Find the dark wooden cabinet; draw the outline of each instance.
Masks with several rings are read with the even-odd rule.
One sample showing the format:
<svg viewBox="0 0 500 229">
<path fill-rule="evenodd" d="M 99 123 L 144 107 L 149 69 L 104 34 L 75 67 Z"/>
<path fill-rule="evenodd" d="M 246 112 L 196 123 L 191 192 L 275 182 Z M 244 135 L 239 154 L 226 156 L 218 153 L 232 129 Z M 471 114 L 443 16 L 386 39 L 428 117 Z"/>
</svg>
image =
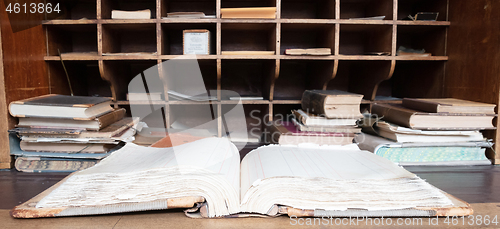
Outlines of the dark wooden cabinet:
<svg viewBox="0 0 500 229">
<path fill-rule="evenodd" d="M 167 98 L 155 104 L 164 106 L 163 114 L 167 127 L 177 119 L 196 120 L 198 116 L 189 111 L 191 106 L 210 104 L 218 117 L 233 103 L 224 95 L 223 90 L 232 90 L 244 96 L 262 96 L 264 100 L 243 101 L 245 113 L 255 110 L 264 121 L 286 117 L 292 109 L 300 107 L 300 98 L 305 89 L 340 89 L 365 95 L 362 107 L 368 110 L 373 102 L 391 102 L 388 97 L 453 97 L 498 104 L 500 83 L 500 24 L 500 3 L 495 1 L 425 0 L 197 0 L 190 1 L 173 0 L 83 0 L 61 2 L 67 11 L 63 16 L 50 20 L 41 20 L 41 25 L 18 32 L 11 30 L 4 4 L 0 3 L 4 55 L 6 102 L 47 93 L 68 93 L 67 81 L 57 50 L 61 51 L 76 94 L 108 96 L 115 100 L 114 105 L 128 108 L 134 104 L 126 100 L 128 84 L 139 72 L 156 67 L 159 77 L 163 76 L 161 63 L 182 56 L 182 31 L 186 29 L 208 29 L 211 34 L 211 54 L 196 56 L 207 90 L 213 91 L 218 100 L 209 102 L 174 101 Z M 220 19 L 220 7 L 254 7 L 258 6 L 277 6 L 277 19 Z M 123 20 L 111 20 L 111 9 L 132 10 L 151 9 L 153 19 Z M 290 48 L 313 48 L 327 47 L 332 49 L 332 56 L 286 56 L 284 50 Z M 208 15 L 217 15 L 212 19 L 166 19 L 167 13 L 180 11 L 201 11 Z M 400 46 L 424 50 L 433 55 L 428 57 L 398 56 L 396 52 Z M 410 21 L 404 19 L 419 12 L 439 12 L 438 21 Z M 221 55 L 222 51 L 275 51 L 275 55 Z M 225 135 L 222 122 L 218 120 L 216 128 L 219 136 Z M 363 20 L 354 18 L 385 16 L 385 20 Z M 36 90 L 19 92 L 32 85 L 40 81 Z M 488 138 L 498 139 L 497 131 L 488 131 Z M 12 81 L 13 77 L 20 77 L 26 85 Z M 33 52 L 21 51 L 22 46 L 28 46 Z M 18 60 L 36 69 L 28 70 Z M 373 55 L 374 52 L 383 52 L 389 55 Z M 250 119 L 246 121 L 249 126 L 256 126 Z M 16 122 L 10 117 L 10 128 Z M 22 77 L 30 73 L 30 80 Z M 167 83 L 163 89 L 170 89 Z"/>
</svg>

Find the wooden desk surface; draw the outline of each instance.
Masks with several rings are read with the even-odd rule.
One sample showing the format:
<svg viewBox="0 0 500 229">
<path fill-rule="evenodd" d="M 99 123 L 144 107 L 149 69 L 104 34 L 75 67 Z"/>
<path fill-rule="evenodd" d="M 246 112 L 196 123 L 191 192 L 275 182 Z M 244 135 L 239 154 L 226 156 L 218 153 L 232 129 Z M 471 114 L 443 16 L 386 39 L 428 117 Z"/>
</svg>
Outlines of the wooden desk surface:
<svg viewBox="0 0 500 229">
<path fill-rule="evenodd" d="M 475 212 L 474 217 L 474 224 L 469 217 L 464 219 L 465 226 L 462 226 L 462 218 L 455 221 L 458 224 L 454 226 L 449 218 L 450 225 L 447 225 L 446 218 L 439 218 L 436 225 L 429 225 L 430 218 L 401 218 L 399 222 L 404 225 L 397 225 L 398 218 L 390 218 L 392 225 L 388 226 L 389 219 L 382 219 L 386 223 L 382 226 L 378 217 L 379 226 L 376 225 L 377 221 L 374 217 L 371 222 L 362 218 L 358 223 L 356 220 L 349 222 L 347 217 L 342 221 L 333 219 L 333 221 L 328 220 L 328 224 L 320 224 L 320 219 L 316 220 L 316 225 L 306 225 L 307 222 L 313 223 L 313 218 L 303 218 L 303 222 L 296 219 L 292 220 L 286 216 L 271 218 L 244 218 L 222 219 L 192 219 L 185 216 L 183 212 L 176 210 L 160 211 L 94 216 L 33 219 L 15 219 L 9 216 L 9 210 L 0 210 L 0 227 L 5 228 L 35 228 L 39 229 L 48 228 L 52 229 L 57 228 L 144 228 L 152 229 L 157 228 L 292 228 L 296 227 L 319 228 L 331 228 L 335 227 L 348 228 L 370 228 L 374 227 L 385 228 L 493 228 L 500 228 L 500 203 L 479 203 L 475 204 L 471 204 Z M 487 214 L 489 217 L 490 223 L 489 227 L 484 225 L 484 219 Z M 497 216 L 497 225 L 491 223 L 495 216 Z M 403 220 L 406 220 L 410 225 L 406 226 Z M 339 224 L 343 223 L 348 225 L 336 225 L 335 221 Z M 435 217 L 431 223 L 436 223 Z M 481 223 L 481 226 L 475 223 Z M 301 222 L 303 226 L 298 225 Z M 414 223 L 420 225 L 412 225 Z"/>
</svg>

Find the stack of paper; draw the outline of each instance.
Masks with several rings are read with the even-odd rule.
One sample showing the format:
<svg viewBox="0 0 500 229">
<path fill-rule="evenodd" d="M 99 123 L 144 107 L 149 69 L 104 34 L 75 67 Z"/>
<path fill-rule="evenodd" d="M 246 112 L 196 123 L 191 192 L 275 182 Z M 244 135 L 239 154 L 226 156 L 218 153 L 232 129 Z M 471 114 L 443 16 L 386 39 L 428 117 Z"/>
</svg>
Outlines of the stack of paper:
<svg viewBox="0 0 500 229">
<path fill-rule="evenodd" d="M 70 96 L 60 95 L 46 95 L 11 103 L 9 108 L 12 115 L 20 118 L 17 128 L 10 131 L 17 133 L 21 140 L 18 144 L 22 152 L 32 152 L 45 153 L 38 156 L 22 153 L 21 157 L 17 152 L 16 169 L 26 171 L 73 171 L 85 168 L 93 164 L 87 162 L 85 157 L 79 157 L 83 154 L 105 154 L 121 142 L 132 139 L 136 131 L 133 127 L 138 121 L 131 118 L 125 118 L 125 109 L 113 109 L 110 105 L 112 99 L 99 97 Z M 59 158 L 64 155 L 64 162 Z M 86 158 L 98 159 L 91 156 Z M 70 154 L 76 156 L 71 159 Z"/>
<path fill-rule="evenodd" d="M 491 147 L 490 143 L 484 138 L 480 130 L 494 128 L 492 121 L 495 116 L 494 105 L 450 98 L 440 99 L 413 99 L 405 98 L 402 105 L 373 104 L 372 112 L 384 120 L 376 123 L 373 127 L 369 129 L 370 133 L 386 138 L 381 140 L 376 137 L 368 136 L 355 139 L 363 149 L 371 150 L 378 155 L 385 157 L 396 163 L 408 165 L 420 164 L 435 165 L 439 164 L 450 165 L 456 165 L 491 164 L 485 154 L 485 147 Z"/>
</svg>

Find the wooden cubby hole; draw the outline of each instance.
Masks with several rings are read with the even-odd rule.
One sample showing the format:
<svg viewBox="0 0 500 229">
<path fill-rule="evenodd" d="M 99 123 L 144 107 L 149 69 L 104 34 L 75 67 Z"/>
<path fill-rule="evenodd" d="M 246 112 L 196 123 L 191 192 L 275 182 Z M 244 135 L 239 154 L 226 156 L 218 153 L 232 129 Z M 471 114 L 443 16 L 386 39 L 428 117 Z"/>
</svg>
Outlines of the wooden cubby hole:
<svg viewBox="0 0 500 229">
<path fill-rule="evenodd" d="M 140 23 L 136 24 L 102 24 L 102 54 L 110 53 L 136 53 L 140 52 L 149 53 L 157 53 L 157 32 L 155 24 L 147 23 L 143 24 Z"/>
<path fill-rule="evenodd" d="M 94 55 L 97 55 L 98 50 L 97 29 L 97 25 L 87 24 L 85 25 L 48 25 L 45 29 L 46 33 L 47 45 L 47 56 L 59 56 L 59 51 L 61 54 L 76 53 L 94 53 Z"/>
<path fill-rule="evenodd" d="M 393 6 L 394 4 L 393 0 L 336 0 L 340 2 L 340 19 L 351 19 L 372 17 L 379 16 L 385 16 L 385 20 L 392 20 L 393 16 Z"/>
<path fill-rule="evenodd" d="M 43 22 L 47 39 L 47 55 L 45 59 L 49 74 L 64 89 L 65 76 L 61 66 L 57 51 L 75 53 L 64 58 L 72 78 L 86 86 L 75 94 L 109 96 L 115 100 L 115 106 L 131 109 L 130 105 L 148 106 L 145 103 L 134 104 L 125 100 L 129 82 L 144 70 L 157 71 L 162 85 L 159 90 L 165 93 L 163 101 L 155 101 L 153 105 L 160 105 L 164 123 L 169 127 L 182 113 L 194 108 L 210 105 L 218 137 L 225 135 L 223 113 L 237 102 L 228 100 L 227 91 L 234 91 L 243 96 L 263 96 L 264 100 L 242 101 L 245 112 L 248 116 L 252 109 L 260 111 L 260 118 L 268 121 L 299 107 L 302 92 L 307 89 L 339 89 L 364 94 L 363 110 L 374 102 L 392 102 L 380 100 L 376 98 L 399 97 L 437 97 L 443 94 L 442 84 L 447 60 L 446 43 L 449 23 L 448 18 L 447 0 L 291 0 L 195 0 L 187 2 L 179 0 L 129 0 L 125 1 L 109 0 L 85 0 L 73 2 L 62 1 L 67 13 L 54 19 Z M 182 33 L 183 29 L 208 29 L 211 33 L 211 55 L 197 55 L 206 89 L 213 95 L 217 95 L 217 101 L 203 102 L 170 100 L 167 93 L 169 86 L 164 77 L 166 71 L 160 63 L 179 57 L 189 59 L 194 57 L 182 56 Z M 260 7 L 277 7 L 277 19 L 220 19 L 220 7 Z M 111 20 L 111 9 L 132 10 L 151 9 L 152 19 Z M 332 56 L 289 56 L 283 54 L 286 48 L 313 48 L 327 47 L 332 49 Z M 168 12 L 201 11 L 208 15 L 216 15 L 216 19 L 163 19 Z M 432 53 L 432 57 L 396 56 L 396 50 L 401 45 L 417 49 L 422 48 Z M 409 15 L 428 11 L 438 11 L 440 15 L 437 22 L 401 20 Z M 221 55 L 221 51 L 276 51 L 275 55 L 240 56 Z M 378 16 L 386 16 L 384 21 L 348 20 L 352 18 Z M 422 77 L 431 85 L 421 85 L 422 90 L 409 90 L 410 84 L 420 85 Z M 389 56 L 364 55 L 368 52 L 390 52 Z M 195 115 L 183 120 L 194 125 Z M 98 52 L 93 56 L 78 54 L 81 52 Z M 81 78 L 88 73 L 86 85 Z M 143 55 L 130 55 L 137 52 L 150 53 Z M 253 124 L 251 120 L 247 120 L 248 125 Z M 115 55 L 102 55 L 111 52 Z"/>
<path fill-rule="evenodd" d="M 127 11 L 142 10 L 149 9 L 151 12 L 151 19 L 157 18 L 157 5 L 158 5 L 156 0 L 96 0 L 101 3 L 100 7 L 101 11 L 102 19 L 111 19 L 111 14 L 112 10 L 123 10 Z"/>
</svg>

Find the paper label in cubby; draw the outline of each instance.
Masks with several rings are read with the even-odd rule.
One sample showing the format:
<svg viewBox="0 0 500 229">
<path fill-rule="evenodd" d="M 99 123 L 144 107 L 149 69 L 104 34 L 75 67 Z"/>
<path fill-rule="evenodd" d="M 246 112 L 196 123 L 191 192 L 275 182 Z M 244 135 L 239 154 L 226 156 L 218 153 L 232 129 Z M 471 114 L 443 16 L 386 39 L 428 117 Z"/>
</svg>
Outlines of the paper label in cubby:
<svg viewBox="0 0 500 229">
<path fill-rule="evenodd" d="M 183 43 L 183 54 L 206 54 L 206 55 L 210 54 L 210 50 L 209 46 L 210 40 L 210 32 L 207 30 L 184 30 Z"/>
</svg>

